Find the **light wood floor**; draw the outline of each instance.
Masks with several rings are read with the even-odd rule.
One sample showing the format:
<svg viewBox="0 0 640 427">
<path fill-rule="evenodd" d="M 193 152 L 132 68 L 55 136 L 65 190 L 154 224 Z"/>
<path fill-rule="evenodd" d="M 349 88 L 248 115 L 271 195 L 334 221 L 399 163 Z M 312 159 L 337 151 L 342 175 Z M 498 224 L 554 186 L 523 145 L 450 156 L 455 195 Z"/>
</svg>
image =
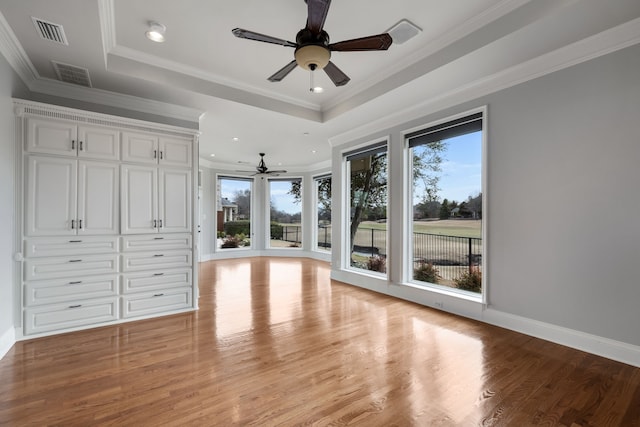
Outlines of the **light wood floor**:
<svg viewBox="0 0 640 427">
<path fill-rule="evenodd" d="M 0 426 L 44 425 L 85 426 L 101 425 L 146 426 L 172 425 L 233 426 L 355 425 L 360 426 L 640 426 L 640 369 L 537 339 L 331 281 L 328 264 L 307 259 L 255 258 L 209 262 L 201 265 L 201 311 L 19 342 L 0 362 Z"/>
</svg>

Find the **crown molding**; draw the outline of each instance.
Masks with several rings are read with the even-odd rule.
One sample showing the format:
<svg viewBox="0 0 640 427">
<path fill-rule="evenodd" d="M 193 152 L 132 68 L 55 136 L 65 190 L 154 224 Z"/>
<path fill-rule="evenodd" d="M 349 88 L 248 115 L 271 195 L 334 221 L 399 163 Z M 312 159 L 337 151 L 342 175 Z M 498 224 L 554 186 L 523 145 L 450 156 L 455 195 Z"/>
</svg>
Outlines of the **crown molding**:
<svg viewBox="0 0 640 427">
<path fill-rule="evenodd" d="M 31 91 L 54 96 L 129 110 L 173 118 L 198 123 L 205 111 L 162 102 L 130 95 L 117 93 L 95 88 L 88 88 L 51 79 L 40 78 L 31 82 L 28 86 Z"/>
<path fill-rule="evenodd" d="M 29 59 L 16 37 L 10 26 L 0 11 L 0 53 L 4 56 L 11 66 L 28 87 L 30 82 L 39 78 L 39 74 Z"/>
<path fill-rule="evenodd" d="M 478 98 L 543 76 L 599 57 L 631 46 L 640 43 L 640 17 L 630 21 L 537 57 L 444 93 L 439 96 L 431 98 L 422 103 L 377 120 L 372 120 L 367 124 L 329 138 L 330 146 L 337 147 L 356 139 L 400 125 L 419 118 Z"/>
</svg>

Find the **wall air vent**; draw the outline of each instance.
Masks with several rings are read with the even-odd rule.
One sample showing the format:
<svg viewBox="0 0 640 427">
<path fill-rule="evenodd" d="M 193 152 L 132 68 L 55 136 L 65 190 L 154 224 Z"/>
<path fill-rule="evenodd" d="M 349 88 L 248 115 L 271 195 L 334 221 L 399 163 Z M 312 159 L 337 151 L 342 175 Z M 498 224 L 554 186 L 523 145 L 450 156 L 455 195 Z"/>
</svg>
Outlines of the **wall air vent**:
<svg viewBox="0 0 640 427">
<path fill-rule="evenodd" d="M 43 20 L 38 18 L 32 17 L 32 20 L 41 38 L 61 44 L 68 45 L 68 42 L 66 37 L 62 26 L 54 23 Z"/>
<path fill-rule="evenodd" d="M 64 82 L 82 86 L 87 87 L 92 87 L 90 79 L 88 70 L 84 68 L 58 62 L 54 61 L 51 61 L 56 73 L 59 80 Z"/>
</svg>

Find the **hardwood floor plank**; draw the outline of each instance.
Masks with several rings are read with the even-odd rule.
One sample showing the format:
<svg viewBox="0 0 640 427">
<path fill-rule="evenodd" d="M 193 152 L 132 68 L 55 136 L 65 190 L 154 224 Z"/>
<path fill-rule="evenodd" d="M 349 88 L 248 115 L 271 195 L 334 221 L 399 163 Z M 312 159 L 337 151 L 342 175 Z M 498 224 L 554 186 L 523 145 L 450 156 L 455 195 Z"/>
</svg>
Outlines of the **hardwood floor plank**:
<svg viewBox="0 0 640 427">
<path fill-rule="evenodd" d="M 640 369 L 541 340 L 330 280 L 327 263 L 299 258 L 250 258 L 207 262 L 200 265 L 200 311 L 18 342 L 0 362 L 0 425 L 209 426 L 476 426 L 640 426 Z"/>
</svg>

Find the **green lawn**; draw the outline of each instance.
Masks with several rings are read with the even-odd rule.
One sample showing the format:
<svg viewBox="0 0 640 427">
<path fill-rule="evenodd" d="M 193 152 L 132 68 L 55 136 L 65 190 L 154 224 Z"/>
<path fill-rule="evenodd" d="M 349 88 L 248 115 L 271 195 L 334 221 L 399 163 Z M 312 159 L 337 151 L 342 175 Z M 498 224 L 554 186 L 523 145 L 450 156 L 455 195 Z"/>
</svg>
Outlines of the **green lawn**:
<svg viewBox="0 0 640 427">
<path fill-rule="evenodd" d="M 455 220 L 420 221 L 414 221 L 414 232 L 447 235 L 452 236 L 481 238 L 481 220 Z M 364 229 L 371 229 L 386 230 L 387 224 L 370 221 L 366 221 L 361 223 L 359 228 Z"/>
</svg>

